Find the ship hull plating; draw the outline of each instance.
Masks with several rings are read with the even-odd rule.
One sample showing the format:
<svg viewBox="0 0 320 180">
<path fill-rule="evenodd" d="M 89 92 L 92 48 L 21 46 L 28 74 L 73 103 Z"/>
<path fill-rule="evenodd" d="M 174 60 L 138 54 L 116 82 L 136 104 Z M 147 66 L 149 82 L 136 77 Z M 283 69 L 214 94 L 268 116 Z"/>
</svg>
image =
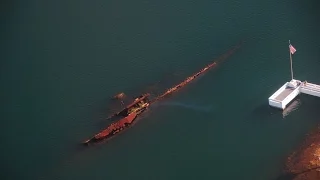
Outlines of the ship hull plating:
<svg viewBox="0 0 320 180">
<path fill-rule="evenodd" d="M 198 72 L 187 78 L 185 80 L 169 89 L 159 96 L 150 101 L 148 99 L 149 94 L 144 94 L 138 97 L 130 104 L 122 110 L 112 115 L 107 118 L 108 119 L 112 118 L 116 116 L 120 116 L 125 117 L 120 120 L 116 122 L 111 124 L 105 129 L 100 132 L 90 139 L 85 141 L 84 144 L 88 144 L 92 142 L 95 142 L 110 138 L 117 134 L 123 130 L 131 126 L 135 119 L 142 113 L 152 104 L 157 101 L 177 91 L 188 84 L 195 80 L 199 76 L 206 73 L 210 69 L 214 67 L 219 64 L 233 54 L 238 49 L 241 47 L 242 42 L 241 42 L 221 56 L 214 62 L 206 66 Z"/>
<path fill-rule="evenodd" d="M 149 105 L 150 105 L 146 95 L 143 95 L 138 98 L 131 104 L 121 111 L 120 111 L 119 115 L 121 115 L 125 117 L 111 124 L 105 129 L 101 131 L 97 134 L 91 138 L 85 141 L 84 144 L 87 145 L 91 143 L 100 141 L 108 139 L 114 136 L 125 129 L 131 126 L 137 117 L 147 109 Z"/>
</svg>

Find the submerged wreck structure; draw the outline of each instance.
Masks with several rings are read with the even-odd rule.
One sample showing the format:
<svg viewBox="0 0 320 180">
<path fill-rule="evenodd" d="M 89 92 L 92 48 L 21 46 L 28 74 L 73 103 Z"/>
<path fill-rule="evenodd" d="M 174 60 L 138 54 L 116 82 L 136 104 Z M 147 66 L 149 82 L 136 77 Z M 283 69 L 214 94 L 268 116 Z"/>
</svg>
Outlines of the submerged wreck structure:
<svg viewBox="0 0 320 180">
<path fill-rule="evenodd" d="M 150 104 L 148 97 L 151 94 L 143 94 L 135 99 L 131 104 L 126 107 L 126 108 L 116 114 L 122 116 L 123 118 L 111 124 L 105 129 L 100 132 L 91 138 L 85 141 L 84 144 L 87 144 L 92 142 L 96 142 L 106 138 L 109 138 L 113 136 L 131 125 L 137 116 L 147 109 L 147 108 Z"/>
<path fill-rule="evenodd" d="M 278 180 L 319 180 L 320 178 L 320 126 L 318 126 L 316 130 L 308 135 L 305 141 L 305 142 L 302 143 L 301 147 L 291 154 L 287 159 L 285 172 L 283 174 Z"/>
<path fill-rule="evenodd" d="M 177 91 L 188 84 L 194 80 L 199 76 L 202 75 L 210 69 L 214 67 L 219 63 L 231 56 L 235 51 L 241 47 L 242 41 L 234 47 L 225 53 L 221 56 L 215 61 L 209 64 L 202 69 L 196 73 L 186 78 L 185 80 L 169 89 L 162 94 L 150 101 L 149 99 L 150 93 L 143 94 L 135 99 L 133 102 L 120 111 L 112 115 L 107 118 L 108 119 L 119 116 L 121 119 L 111 124 L 97 134 L 91 138 L 83 142 L 83 144 L 88 145 L 88 144 L 100 141 L 104 139 L 109 139 L 123 130 L 131 126 L 136 118 L 141 114 L 152 104 L 172 93 Z M 113 97 L 116 99 L 121 99 L 125 94 L 121 93 Z"/>
<path fill-rule="evenodd" d="M 119 93 L 112 97 L 112 99 L 117 100 L 118 99 L 122 99 L 126 96 L 125 95 L 122 91 L 121 93 Z"/>
</svg>

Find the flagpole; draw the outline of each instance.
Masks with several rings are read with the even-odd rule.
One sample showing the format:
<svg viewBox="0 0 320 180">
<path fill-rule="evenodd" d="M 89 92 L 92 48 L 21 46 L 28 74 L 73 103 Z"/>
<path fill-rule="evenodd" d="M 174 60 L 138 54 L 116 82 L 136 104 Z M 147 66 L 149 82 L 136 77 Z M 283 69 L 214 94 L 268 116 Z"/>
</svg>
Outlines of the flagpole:
<svg viewBox="0 0 320 180">
<path fill-rule="evenodd" d="M 290 58 L 291 72 L 291 77 L 293 81 L 293 73 L 292 60 L 292 55 L 290 49 L 290 39 L 289 41 L 289 50 Z"/>
</svg>

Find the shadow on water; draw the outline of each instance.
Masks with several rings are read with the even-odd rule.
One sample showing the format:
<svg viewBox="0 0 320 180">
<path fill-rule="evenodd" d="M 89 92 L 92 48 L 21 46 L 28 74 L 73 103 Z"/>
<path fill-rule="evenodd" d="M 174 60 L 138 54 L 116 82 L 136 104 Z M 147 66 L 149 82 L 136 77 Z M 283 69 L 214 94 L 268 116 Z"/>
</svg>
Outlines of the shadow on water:
<svg viewBox="0 0 320 180">
<path fill-rule="evenodd" d="M 260 105 L 255 107 L 252 112 L 252 115 L 254 119 L 257 119 L 261 121 L 268 120 L 270 119 L 270 116 L 278 116 L 282 111 L 282 110 L 274 108 L 268 105 L 270 104 L 266 103 L 262 103 L 264 104 L 260 104 Z"/>
<path fill-rule="evenodd" d="M 298 109 L 301 103 L 302 102 L 298 99 L 295 100 L 288 105 L 283 111 L 282 114 L 284 119 L 285 118 L 294 111 Z"/>
<path fill-rule="evenodd" d="M 283 119 L 284 119 L 299 108 L 301 101 L 298 99 L 296 99 L 287 106 L 284 110 L 272 107 L 267 103 L 260 104 L 259 106 L 255 107 L 253 111 L 253 115 L 255 119 L 263 120 L 270 119 L 271 116 L 278 117 L 280 117 L 281 114 Z"/>
</svg>

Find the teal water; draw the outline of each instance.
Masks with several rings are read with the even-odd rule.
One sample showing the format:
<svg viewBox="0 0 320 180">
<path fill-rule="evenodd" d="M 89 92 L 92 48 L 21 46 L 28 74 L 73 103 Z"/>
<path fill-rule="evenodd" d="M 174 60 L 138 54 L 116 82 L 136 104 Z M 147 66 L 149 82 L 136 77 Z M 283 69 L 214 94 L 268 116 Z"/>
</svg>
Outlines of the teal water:
<svg viewBox="0 0 320 180">
<path fill-rule="evenodd" d="M 246 179 L 263 180 L 276 179 L 281 172 L 287 155 L 299 145 L 305 137 L 319 122 L 320 99 L 305 95 L 298 97 L 300 106 L 284 118 L 281 111 L 269 107 L 266 99 L 290 78 L 288 43 L 289 38 L 297 50 L 293 57 L 295 78 L 319 84 L 320 50 L 317 6 L 314 2 L 284 1 L 203 1 L 199 2 L 187 1 L 79 1 L 61 0 L 51 1 L 29 0 L 3 3 L 1 22 L 1 97 L 2 101 L 1 120 L 2 125 L 1 164 L 1 179 L 191 179 Z M 244 41 L 242 48 L 222 64 L 179 92 L 155 105 L 139 119 L 136 125 L 110 141 L 90 148 L 83 148 L 80 143 L 107 125 L 108 121 L 103 120 L 119 105 L 112 105 L 108 98 L 123 90 L 128 96 L 135 96 L 145 91 L 159 92 L 197 71 L 240 41 Z"/>
</svg>

